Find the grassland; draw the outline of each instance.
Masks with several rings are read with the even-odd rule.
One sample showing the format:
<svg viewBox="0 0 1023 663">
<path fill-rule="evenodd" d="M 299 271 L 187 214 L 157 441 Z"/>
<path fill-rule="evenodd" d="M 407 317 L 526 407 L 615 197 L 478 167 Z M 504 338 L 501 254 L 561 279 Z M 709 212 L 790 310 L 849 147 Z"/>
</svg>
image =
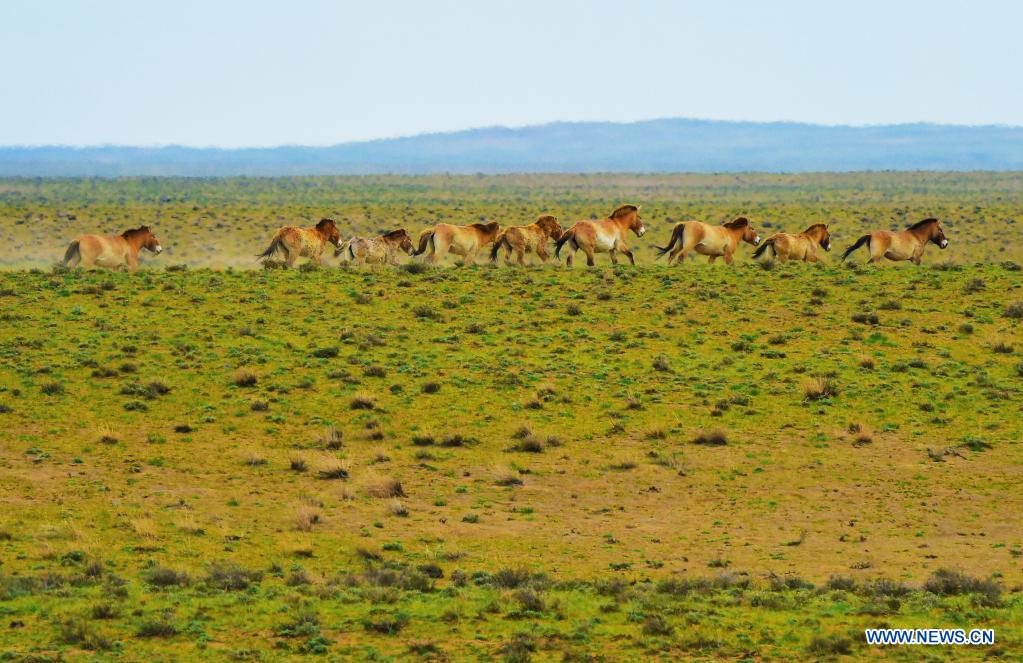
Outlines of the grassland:
<svg viewBox="0 0 1023 663">
<path fill-rule="evenodd" d="M 816 182 L 826 206 L 864 195 L 877 216 L 899 208 L 907 219 L 934 212 L 918 206 L 928 190 L 943 209 L 971 209 L 980 222 L 954 218 L 946 255 L 929 250 L 925 266 L 738 265 L 579 269 L 478 267 L 387 270 L 272 270 L 148 269 L 136 275 L 41 269 L 0 271 L 0 659 L 271 660 L 308 655 L 340 660 L 466 659 L 557 660 L 884 658 L 919 661 L 920 649 L 870 649 L 861 634 L 868 625 L 994 627 L 996 647 L 927 650 L 935 660 L 1018 656 L 1023 649 L 1023 515 L 1021 421 L 1023 274 L 1013 261 L 1021 246 L 994 229 L 1021 211 L 1017 181 L 937 175 L 847 176 L 852 182 Z M 22 264 L 11 243 L 60 234 L 96 215 L 113 214 L 112 226 L 144 221 L 142 193 L 201 198 L 203 225 L 219 218 L 238 260 L 261 241 L 243 207 L 271 217 L 316 217 L 317 186 L 306 214 L 283 191 L 290 182 L 133 182 L 5 181 L 4 264 Z M 531 214 L 540 205 L 526 178 L 341 181 L 388 206 L 406 196 L 410 216 Z M 572 204 L 607 209 L 601 185 L 620 199 L 639 199 L 662 229 L 685 212 L 641 197 L 714 197 L 664 178 L 558 178 L 550 187 L 576 186 Z M 704 215 L 728 215 L 765 202 L 761 218 L 810 220 L 814 182 L 794 178 L 782 188 L 723 195 Z M 203 255 L 183 213 L 174 263 Z M 373 206 L 372 219 L 392 217 Z"/>
</svg>

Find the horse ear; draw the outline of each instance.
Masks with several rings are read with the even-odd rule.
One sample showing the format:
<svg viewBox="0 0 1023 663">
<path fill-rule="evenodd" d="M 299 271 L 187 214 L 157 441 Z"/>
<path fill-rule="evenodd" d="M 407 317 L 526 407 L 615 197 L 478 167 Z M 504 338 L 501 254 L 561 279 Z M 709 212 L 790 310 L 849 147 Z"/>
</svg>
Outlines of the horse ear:
<svg viewBox="0 0 1023 663">
<path fill-rule="evenodd" d="M 642 205 L 637 205 L 636 208 L 636 212 L 639 213 L 642 207 Z"/>
</svg>

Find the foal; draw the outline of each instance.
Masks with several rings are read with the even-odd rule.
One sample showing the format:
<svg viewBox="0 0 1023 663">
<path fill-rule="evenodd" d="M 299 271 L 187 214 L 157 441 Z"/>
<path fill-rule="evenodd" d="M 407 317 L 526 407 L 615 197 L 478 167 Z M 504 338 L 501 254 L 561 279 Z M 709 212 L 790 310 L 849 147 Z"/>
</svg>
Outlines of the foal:
<svg viewBox="0 0 1023 663">
<path fill-rule="evenodd" d="M 800 260 L 810 262 L 818 262 L 817 249 L 818 245 L 826 251 L 831 251 L 830 234 L 827 225 L 818 223 L 811 226 L 798 235 L 780 232 L 770 237 L 754 252 L 752 257 L 756 259 L 767 252 L 767 259 L 773 254 L 781 263 L 790 260 Z"/>
</svg>

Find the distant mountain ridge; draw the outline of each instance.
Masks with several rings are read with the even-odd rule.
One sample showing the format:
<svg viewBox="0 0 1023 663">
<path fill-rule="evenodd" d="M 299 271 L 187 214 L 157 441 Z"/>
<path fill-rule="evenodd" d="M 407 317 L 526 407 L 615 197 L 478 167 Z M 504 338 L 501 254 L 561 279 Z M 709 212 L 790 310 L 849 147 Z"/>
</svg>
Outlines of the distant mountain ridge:
<svg viewBox="0 0 1023 663">
<path fill-rule="evenodd" d="M 677 118 L 625 123 L 599 122 L 562 122 L 518 128 L 493 127 L 342 144 L 326 147 L 289 146 L 235 149 L 168 147 L 0 147 L 0 176 L 232 176 L 469 173 L 711 172 L 799 172 L 869 170 L 1023 170 L 1023 127 L 942 125 L 925 123 L 870 126 L 828 126 L 785 122 L 763 123 L 683 119 Z"/>
</svg>

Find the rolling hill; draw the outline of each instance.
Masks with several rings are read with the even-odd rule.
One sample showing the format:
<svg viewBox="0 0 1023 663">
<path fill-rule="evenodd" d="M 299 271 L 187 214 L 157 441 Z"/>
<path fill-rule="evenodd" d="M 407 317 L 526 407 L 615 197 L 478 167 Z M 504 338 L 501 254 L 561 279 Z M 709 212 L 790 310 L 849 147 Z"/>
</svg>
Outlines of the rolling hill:
<svg viewBox="0 0 1023 663">
<path fill-rule="evenodd" d="M 494 127 L 334 145 L 326 147 L 290 146 L 232 149 L 182 147 L 68 146 L 0 147 L 0 176 L 172 176 L 302 175 L 554 172 L 805 172 L 865 170 L 1023 170 L 1023 127 L 916 124 L 853 127 L 787 123 L 726 122 L 675 118 L 628 123 L 590 122 L 563 122 L 518 128 Z"/>
</svg>

